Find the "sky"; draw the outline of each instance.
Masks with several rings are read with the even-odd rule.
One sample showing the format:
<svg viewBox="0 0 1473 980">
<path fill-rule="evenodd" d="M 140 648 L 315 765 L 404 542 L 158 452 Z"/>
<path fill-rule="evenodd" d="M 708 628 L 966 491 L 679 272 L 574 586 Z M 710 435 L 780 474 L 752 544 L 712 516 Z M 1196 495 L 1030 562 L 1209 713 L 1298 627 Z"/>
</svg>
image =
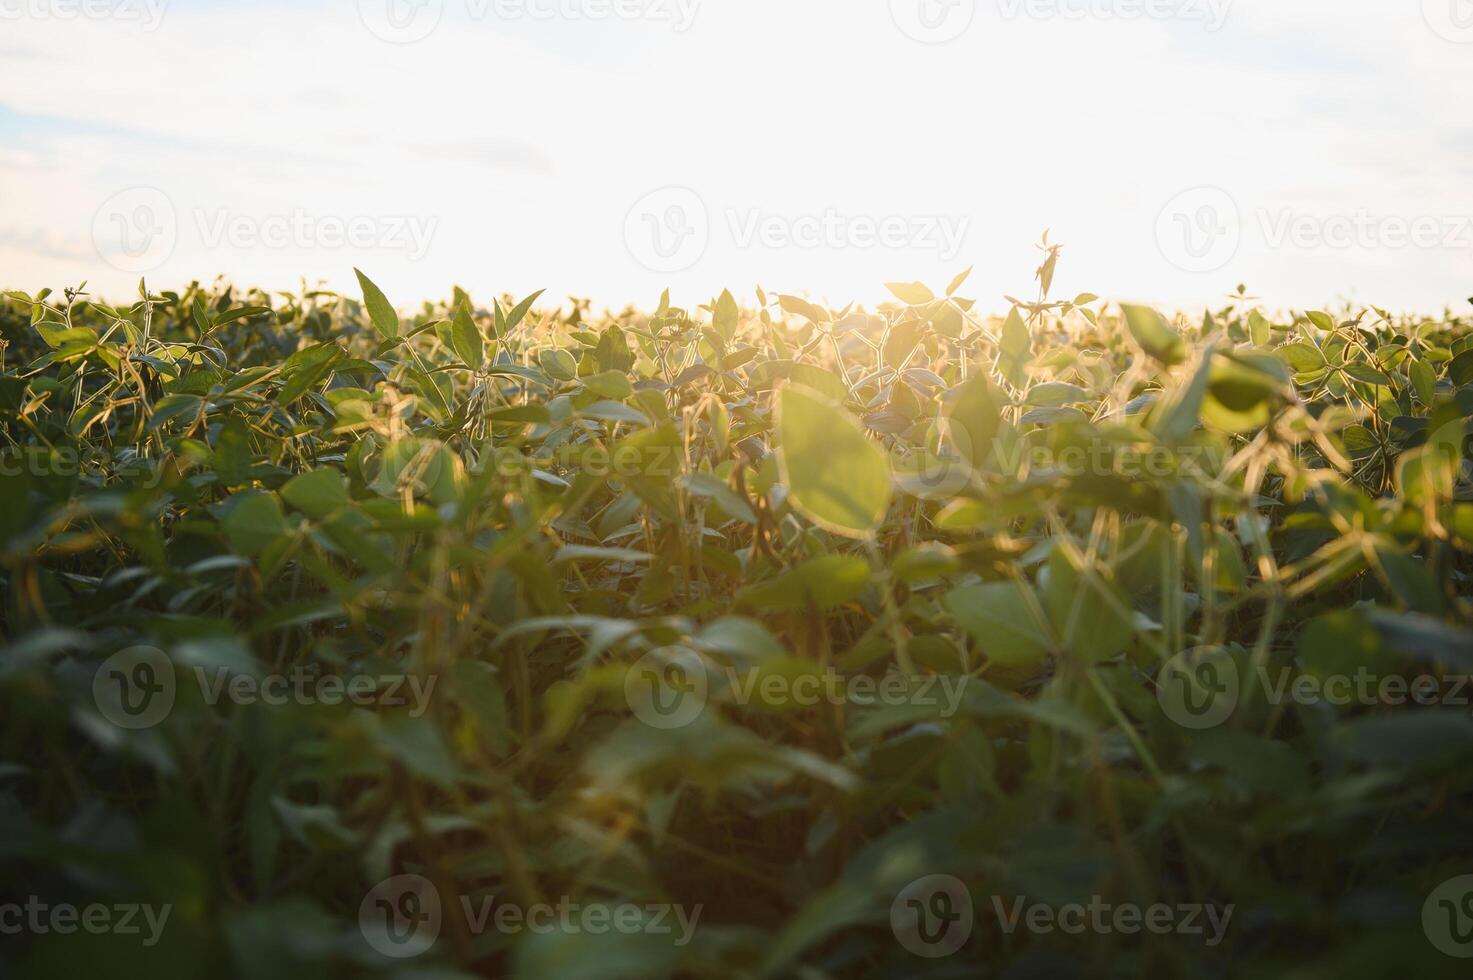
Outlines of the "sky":
<svg viewBox="0 0 1473 980">
<path fill-rule="evenodd" d="M 105 297 L 127 298 L 142 276 L 157 290 L 224 275 L 237 284 L 289 290 L 320 281 L 356 294 L 356 265 L 405 310 L 461 285 L 482 300 L 501 293 L 591 297 L 598 306 L 652 305 L 667 286 L 678 306 L 705 302 L 725 288 L 748 300 L 758 285 L 836 305 L 883 299 L 885 281 L 923 281 L 940 290 L 961 269 L 976 267 L 967 290 L 989 311 L 1005 309 L 1004 295 L 1032 297 L 1041 233 L 1064 245 L 1054 295 L 1095 294 L 1188 310 L 1214 303 L 1241 283 L 1273 309 L 1320 308 L 1342 300 L 1432 314 L 1473 294 L 1473 0 L 296 0 L 0 0 L 0 287 L 35 290 L 80 284 Z"/>
</svg>

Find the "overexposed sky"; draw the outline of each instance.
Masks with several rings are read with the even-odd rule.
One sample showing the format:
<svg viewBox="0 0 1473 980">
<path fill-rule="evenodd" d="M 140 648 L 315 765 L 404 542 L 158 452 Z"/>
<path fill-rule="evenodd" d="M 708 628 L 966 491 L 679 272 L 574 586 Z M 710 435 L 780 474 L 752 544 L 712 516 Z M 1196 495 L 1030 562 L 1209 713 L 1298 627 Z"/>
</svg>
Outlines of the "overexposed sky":
<svg viewBox="0 0 1473 980">
<path fill-rule="evenodd" d="M 1274 307 L 1315 307 L 1343 298 L 1432 313 L 1473 293 L 1473 0 L 299 0 L 0 0 L 0 286 L 34 290 L 86 281 L 105 295 L 126 297 L 142 274 L 158 289 L 224 273 L 239 283 L 293 289 L 305 278 L 352 290 L 359 265 L 403 308 L 461 285 L 483 300 L 498 292 L 591 296 L 601 305 L 652 304 L 667 285 L 680 305 L 702 303 L 725 287 L 748 299 L 755 285 L 835 303 L 880 299 L 885 280 L 924 280 L 939 289 L 961 268 L 977 266 L 969 292 L 994 311 L 1005 293 L 1030 297 L 1040 232 L 1066 244 L 1055 293 L 1093 292 L 1197 309 L 1243 282 Z"/>
</svg>

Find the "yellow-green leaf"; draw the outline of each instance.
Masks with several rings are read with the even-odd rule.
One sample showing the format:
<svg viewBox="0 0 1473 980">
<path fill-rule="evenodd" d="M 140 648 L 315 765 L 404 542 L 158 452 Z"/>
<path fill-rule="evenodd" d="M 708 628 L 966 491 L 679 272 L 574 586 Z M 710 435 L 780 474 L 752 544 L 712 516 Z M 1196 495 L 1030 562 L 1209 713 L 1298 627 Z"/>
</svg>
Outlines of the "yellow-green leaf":
<svg viewBox="0 0 1473 980">
<path fill-rule="evenodd" d="M 778 454 L 780 470 L 795 510 L 821 528 L 850 537 L 867 537 L 880 525 L 889 507 L 892 491 L 889 461 L 883 450 L 867 436 L 857 420 L 839 404 L 810 389 L 790 384 L 780 392 L 777 407 Z"/>
</svg>

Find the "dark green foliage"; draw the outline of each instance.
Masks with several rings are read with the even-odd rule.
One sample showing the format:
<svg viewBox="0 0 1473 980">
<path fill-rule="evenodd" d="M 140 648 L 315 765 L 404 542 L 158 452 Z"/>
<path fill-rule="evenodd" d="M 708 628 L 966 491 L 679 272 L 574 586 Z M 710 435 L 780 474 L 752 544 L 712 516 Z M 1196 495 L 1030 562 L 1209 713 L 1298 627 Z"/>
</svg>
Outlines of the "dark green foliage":
<svg viewBox="0 0 1473 980">
<path fill-rule="evenodd" d="M 192 287 L 115 309 L 74 294 L 9 295 L 0 306 L 0 502 L 0 894 L 60 904 L 143 902 L 173 909 L 156 945 L 119 933 L 0 935 L 0 975 L 186 977 L 1329 976 L 1463 976 L 1465 964 L 1437 950 L 1422 919 L 1436 888 L 1473 870 L 1473 719 L 1452 686 L 1473 668 L 1473 505 L 1464 446 L 1473 400 L 1470 325 L 1348 313 L 1276 317 L 1234 301 L 1197 324 L 1084 296 L 981 318 L 970 301 L 905 282 L 879 312 L 831 311 L 787 294 L 589 318 L 509 296 L 397 310 L 361 272 L 363 299 Z M 1220 944 L 1194 934 L 1006 930 L 997 910 L 1026 903 L 1233 908 Z M 461 912 L 493 895 L 499 903 L 699 908 L 693 932 L 493 929 Z M 952 956 L 922 959 L 896 937 L 914 881 L 954 875 L 972 897 L 972 932 Z M 386 958 L 374 945 L 375 888 L 404 874 L 431 883 L 444 909 L 437 943 L 413 958 Z M 1440 679 L 1438 703 L 1274 697 L 1273 686 L 1356 675 Z M 1219 724 L 1184 725 L 1167 688 L 1215 708 L 1225 670 L 1239 685 Z M 154 722 L 128 713 L 130 684 L 171 687 L 173 705 Z M 256 698 L 274 678 L 301 681 L 306 692 Z"/>
</svg>

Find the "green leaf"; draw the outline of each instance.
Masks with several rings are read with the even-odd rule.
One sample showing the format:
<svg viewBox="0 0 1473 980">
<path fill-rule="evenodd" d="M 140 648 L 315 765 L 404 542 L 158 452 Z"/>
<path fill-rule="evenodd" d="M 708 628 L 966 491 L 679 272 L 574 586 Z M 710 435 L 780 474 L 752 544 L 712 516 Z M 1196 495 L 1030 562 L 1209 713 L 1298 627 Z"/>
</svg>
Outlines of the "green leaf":
<svg viewBox="0 0 1473 980">
<path fill-rule="evenodd" d="M 531 309 L 536 300 L 543 294 L 544 290 L 539 290 L 523 300 L 507 314 L 504 322 L 498 325 L 498 336 L 504 336 L 516 329 Z"/>
<path fill-rule="evenodd" d="M 1307 374 L 1322 370 L 1327 367 L 1327 363 L 1321 351 L 1313 345 L 1306 342 L 1297 342 L 1280 348 L 1275 352 L 1296 374 Z"/>
<path fill-rule="evenodd" d="M 791 503 L 797 511 L 819 527 L 844 536 L 865 537 L 873 533 L 888 512 L 892 491 L 889 461 L 883 450 L 867 437 L 857 420 L 837 403 L 806 387 L 789 384 L 777 395 L 777 454 L 782 479 L 789 489 Z"/>
<path fill-rule="evenodd" d="M 1449 376 L 1455 385 L 1460 386 L 1473 383 L 1473 348 L 1458 354 L 1450 363 L 1448 369 Z"/>
<path fill-rule="evenodd" d="M 957 588 L 947 594 L 946 607 L 959 624 L 973 639 L 987 659 L 1005 666 L 1032 666 L 1042 662 L 1052 646 L 1046 631 L 1034 610 L 1042 608 L 1026 582 L 1009 581 Z"/>
<path fill-rule="evenodd" d="M 1414 390 L 1418 398 L 1424 406 L 1431 406 L 1435 397 L 1436 383 L 1436 372 L 1426 361 L 1418 359 L 1411 362 L 1409 369 L 1409 376 Z"/>
<path fill-rule="evenodd" d="M 1346 373 L 1357 380 L 1369 384 L 1387 387 L 1392 387 L 1392 382 L 1384 373 L 1367 364 L 1358 362 L 1348 365 L 1345 369 Z"/>
<path fill-rule="evenodd" d="M 611 423 L 626 423 L 643 426 L 649 424 L 650 420 L 638 410 L 621 402 L 602 400 L 577 411 L 580 416 Z"/>
<path fill-rule="evenodd" d="M 788 376 L 791 382 L 810 388 L 840 404 L 844 404 L 848 400 L 850 392 L 840 377 L 827 369 L 809 364 L 799 363 L 793 365 Z"/>
<path fill-rule="evenodd" d="M 981 469 L 987 466 L 992 456 L 1002 421 L 1002 412 L 1006 399 L 998 388 L 986 376 L 978 376 L 969 380 L 949 394 L 945 417 L 945 432 L 951 447 L 975 468 Z"/>
<path fill-rule="evenodd" d="M 708 473 L 694 473 L 686 478 L 686 491 L 692 495 L 712 499 L 731 518 L 755 525 L 758 518 L 749 503 L 723 481 Z"/>
<path fill-rule="evenodd" d="M 751 619 L 733 616 L 717 620 L 701 628 L 693 637 L 694 644 L 703 649 L 724 655 L 738 662 L 751 663 L 784 656 L 786 650 L 763 625 Z"/>
<path fill-rule="evenodd" d="M 435 440 L 406 436 L 391 443 L 384 450 L 378 472 L 371 484 L 375 492 L 385 497 L 397 498 L 406 490 L 413 496 L 425 498 L 438 505 L 456 502 L 464 477 L 464 467 L 459 457 Z"/>
<path fill-rule="evenodd" d="M 781 307 L 784 311 L 802 316 L 816 324 L 826 323 L 832 320 L 831 315 L 822 307 L 796 296 L 786 295 L 779 295 L 779 300 Z"/>
<path fill-rule="evenodd" d="M 603 371 L 629 372 L 633 368 L 634 357 L 624 331 L 616 325 L 606 328 L 601 335 L 596 354 L 598 364 Z"/>
<path fill-rule="evenodd" d="M 1097 572 L 1089 582 L 1062 546 L 1054 545 L 1040 579 L 1044 603 L 1063 652 L 1085 662 L 1096 662 L 1125 650 L 1134 635 L 1135 626 L 1129 601 L 1119 589 Z"/>
<path fill-rule="evenodd" d="M 1212 369 L 1213 349 L 1209 346 L 1204 353 L 1201 362 L 1190 379 L 1156 404 L 1151 416 L 1152 429 L 1165 441 L 1176 442 L 1184 440 L 1195 430 L 1200 420 L 1203 403 L 1209 387 Z"/>
<path fill-rule="evenodd" d="M 569 352 L 560 349 L 550 348 L 541 351 L 538 356 L 539 364 L 542 369 L 548 376 L 560 381 L 571 381 L 577 377 L 577 361 Z"/>
<path fill-rule="evenodd" d="M 457 307 L 453 318 L 451 331 L 454 348 L 466 365 L 477 370 L 482 366 L 484 355 L 484 342 L 480 331 L 472 318 L 467 301 Z"/>
<path fill-rule="evenodd" d="M 1272 324 L 1257 311 L 1253 311 L 1250 315 L 1249 320 L 1250 331 L 1253 344 L 1260 347 L 1268 346 L 1272 338 Z"/>
<path fill-rule="evenodd" d="M 289 505 L 316 520 L 321 520 L 348 506 L 351 502 L 343 474 L 329 468 L 321 468 L 296 476 L 281 488 L 281 495 Z"/>
<path fill-rule="evenodd" d="M 250 482 L 252 457 L 250 449 L 250 428 L 241 416 L 229 416 L 221 427 L 213 453 L 213 467 L 222 485 L 230 488 Z"/>
<path fill-rule="evenodd" d="M 285 383 L 274 400 L 281 406 L 289 406 L 324 378 L 347 354 L 343 349 L 332 343 L 325 343 L 293 354 L 283 367 L 283 374 L 286 378 Z"/>
<path fill-rule="evenodd" d="M 922 282 L 896 283 L 886 283 L 886 288 L 902 302 L 911 306 L 917 306 L 932 302 L 935 298 L 934 293 Z"/>
<path fill-rule="evenodd" d="M 1187 350 L 1184 340 L 1166 321 L 1162 315 L 1150 307 L 1128 304 L 1120 304 L 1127 326 L 1132 336 L 1145 352 L 1158 361 L 1168 366 L 1179 364 L 1186 360 Z"/>
<path fill-rule="evenodd" d="M 869 564 L 861 557 L 842 555 L 826 555 L 811 560 L 772 580 L 751 587 L 741 592 L 741 601 L 747 606 L 770 610 L 800 610 L 812 606 L 821 609 L 831 608 L 856 599 L 868 586 L 870 575 Z"/>
<path fill-rule="evenodd" d="M 1312 324 L 1327 332 L 1334 332 L 1336 328 L 1336 324 L 1333 318 L 1327 314 L 1320 311 L 1309 311 L 1306 315 Z"/>
<path fill-rule="evenodd" d="M 248 491 L 226 501 L 231 507 L 221 523 L 233 550 L 240 554 L 251 556 L 259 555 L 287 533 L 289 528 L 283 511 L 276 495 L 260 491 Z"/>
<path fill-rule="evenodd" d="M 1027 369 L 1032 357 L 1032 339 L 1016 305 L 1010 311 L 1004 323 L 999 343 L 998 370 L 1016 389 L 1026 386 L 1028 374 Z"/>
<path fill-rule="evenodd" d="M 374 327 L 385 340 L 397 337 L 401 331 L 398 315 L 381 290 L 362 272 L 354 268 L 364 296 L 364 302 Z"/>
<path fill-rule="evenodd" d="M 603 398 L 621 401 L 633 396 L 633 388 L 628 376 L 620 371 L 607 371 L 582 379 L 585 386 L 596 394 Z"/>
<path fill-rule="evenodd" d="M 961 564 L 953 548 L 938 542 L 929 542 L 915 546 L 896 556 L 891 566 L 891 573 L 900 581 L 912 584 L 928 581 L 955 574 L 961 570 Z"/>
<path fill-rule="evenodd" d="M 739 309 L 737 303 L 729 290 L 724 290 L 714 306 L 713 313 L 713 326 L 728 345 L 734 338 L 739 324 Z"/>
</svg>

